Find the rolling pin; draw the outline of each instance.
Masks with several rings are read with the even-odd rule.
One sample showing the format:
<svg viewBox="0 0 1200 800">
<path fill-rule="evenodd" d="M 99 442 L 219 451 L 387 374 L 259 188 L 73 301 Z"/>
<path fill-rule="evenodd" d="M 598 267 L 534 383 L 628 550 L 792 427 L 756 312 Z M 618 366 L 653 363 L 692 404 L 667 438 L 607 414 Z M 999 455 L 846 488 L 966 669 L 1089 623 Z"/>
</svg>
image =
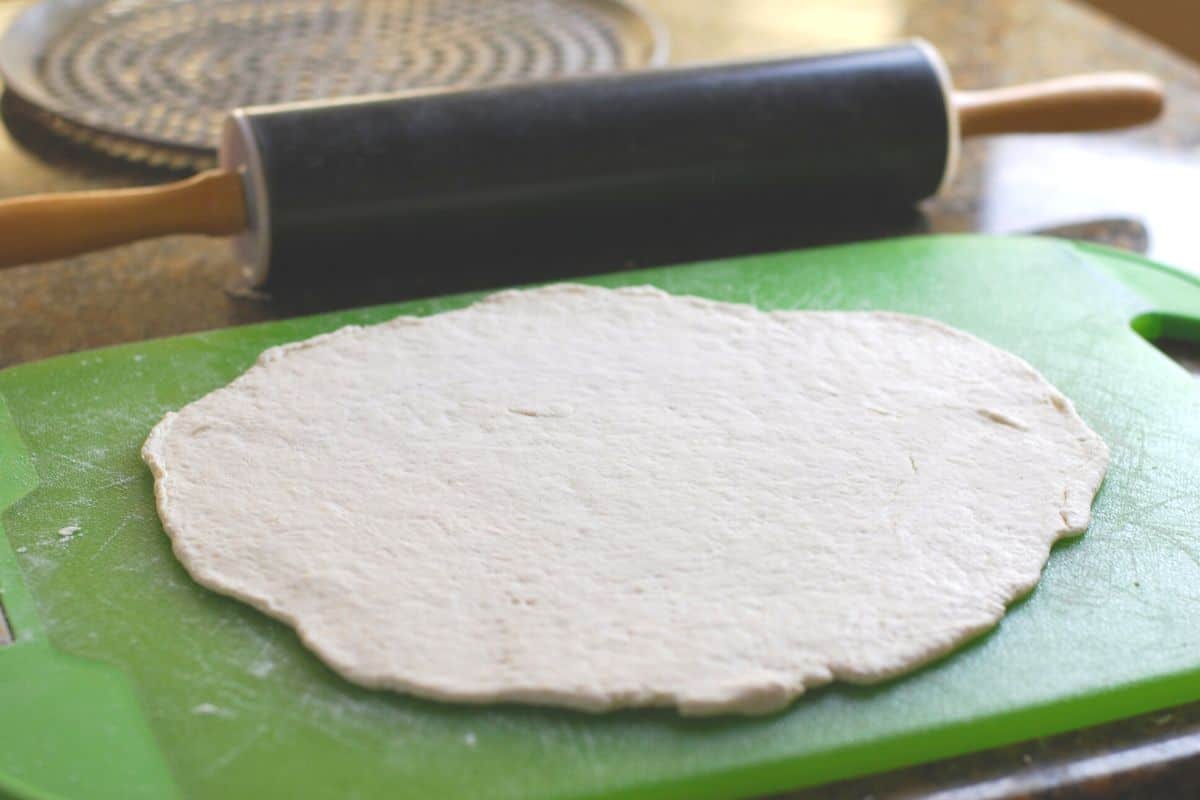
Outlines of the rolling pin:
<svg viewBox="0 0 1200 800">
<path fill-rule="evenodd" d="M 992 134 L 1113 129 L 1153 120 L 1163 108 L 1162 86 L 1152 77 L 1135 73 L 1090 74 L 995 90 L 955 91 L 937 50 L 921 40 L 893 46 L 838 54 L 698 66 L 465 90 L 448 90 L 236 110 L 226 119 L 217 168 L 179 182 L 145 188 L 25 197 L 0 203 L 0 267 L 54 259 L 148 238 L 181 233 L 232 237 L 248 283 L 263 287 L 296 278 L 310 255 L 368 242 L 381 253 L 402 251 L 406 237 L 441 230 L 448 236 L 470 236 L 477 226 L 527 222 L 564 207 L 598 216 L 634 204 L 684 208 L 716 199 L 752 215 L 757 204 L 783 191 L 800 209 L 859 198 L 910 205 L 937 193 L 953 176 L 960 138 Z"/>
</svg>

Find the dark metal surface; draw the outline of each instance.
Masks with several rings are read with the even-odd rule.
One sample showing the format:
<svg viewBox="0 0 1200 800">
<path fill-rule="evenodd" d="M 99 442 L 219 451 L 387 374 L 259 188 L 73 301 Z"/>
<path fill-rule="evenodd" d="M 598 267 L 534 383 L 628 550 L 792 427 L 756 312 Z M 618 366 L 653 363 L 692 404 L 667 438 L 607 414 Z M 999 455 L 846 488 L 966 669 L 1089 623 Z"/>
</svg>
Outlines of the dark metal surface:
<svg viewBox="0 0 1200 800">
<path fill-rule="evenodd" d="M 161 146 L 198 164 L 211 159 L 226 111 L 247 106 L 454 85 L 466 85 L 630 69 L 662 62 L 667 44 L 656 23 L 620 0 L 291 0 L 287 3 L 258 0 L 44 0 L 16 19 L 0 46 L 0 69 L 10 89 L 48 115 L 47 122 L 77 141 L 134 159 L 142 153 L 136 143 Z"/>
<path fill-rule="evenodd" d="M 938 44 L 962 88 L 984 87 L 1100 69 L 1144 69 L 1163 76 L 1168 86 L 1168 112 L 1158 125 L 1122 133 L 1058 137 L 1014 137 L 967 144 L 959 177 L 945 194 L 914 212 L 860 216 L 837 224 L 823 224 L 783 208 L 743 226 L 687 223 L 664 215 L 624 241 L 530 243 L 518 252 L 477 256 L 535 263 L 548 272 L 593 272 L 915 232 L 1018 232 L 1115 219 L 1117 224 L 1089 224 L 1089 238 L 1118 242 L 1132 232 L 1134 244 L 1144 235 L 1151 258 L 1200 271 L 1200 225 L 1196 224 L 1196 190 L 1200 180 L 1200 68 L 1076 4 L 1059 0 L 893 0 L 882 2 L 743 0 L 646 0 L 672 30 L 674 58 L 683 61 L 874 45 L 918 34 Z M 0 271 L 0 367 L 79 349 L 399 298 L 398 289 L 384 281 L 342 282 L 338 263 L 300 299 L 265 299 L 226 291 L 237 270 L 225 243 L 179 236 L 51 264 Z M 798 794 L 804 798 L 916 798 L 946 789 L 954 800 L 1087 797 L 1200 798 L 1200 705 L 1191 705 L 1127 721 Z M 0 141 L 0 196 L 144 183 L 174 176 L 106 160 L 47 134 L 6 98 Z M 0 25 L 25 4 L 0 0 Z"/>
</svg>

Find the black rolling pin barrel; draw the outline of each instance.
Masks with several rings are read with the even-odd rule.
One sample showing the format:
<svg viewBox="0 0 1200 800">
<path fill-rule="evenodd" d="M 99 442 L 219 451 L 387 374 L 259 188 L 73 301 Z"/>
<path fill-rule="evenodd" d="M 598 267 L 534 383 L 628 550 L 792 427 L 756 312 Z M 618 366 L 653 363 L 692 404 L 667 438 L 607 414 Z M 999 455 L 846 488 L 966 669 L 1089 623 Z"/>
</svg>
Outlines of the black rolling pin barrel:
<svg viewBox="0 0 1200 800">
<path fill-rule="evenodd" d="M 906 205 L 934 194 L 947 175 L 955 142 L 946 73 L 932 48 L 915 43 L 863 52 L 667 70 L 480 89 L 239 111 L 229 119 L 222 148 L 222 165 L 244 170 L 251 231 L 239 245 L 259 278 L 342 244 L 402 247 L 407 237 L 436 229 L 468 235 L 473 224 L 486 218 L 492 225 L 533 221 L 563 206 L 599 217 L 620 208 L 737 201 L 752 205 L 781 191 L 794 202 L 817 204 L 855 198 Z"/>
</svg>

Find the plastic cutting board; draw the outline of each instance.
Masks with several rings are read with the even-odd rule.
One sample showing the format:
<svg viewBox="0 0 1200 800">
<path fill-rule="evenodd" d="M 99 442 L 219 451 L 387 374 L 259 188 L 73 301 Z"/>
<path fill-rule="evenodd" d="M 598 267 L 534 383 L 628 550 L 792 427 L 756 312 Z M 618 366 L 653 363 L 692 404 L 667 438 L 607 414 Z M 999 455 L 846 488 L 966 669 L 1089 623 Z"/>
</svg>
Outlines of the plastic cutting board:
<svg viewBox="0 0 1200 800">
<path fill-rule="evenodd" d="M 1200 283 L 1174 271 L 1112 251 L 1052 240 L 963 237 L 928 237 L 752 257 L 598 277 L 598 285 L 653 283 L 669 291 L 776 308 L 900 310 L 930 316 L 963 328 L 1028 359 L 1067 395 L 1112 448 L 1112 465 L 1086 536 L 1055 548 L 1040 585 L 988 635 L 918 673 L 871 688 L 833 685 L 803 698 L 789 711 L 765 718 L 682 719 L 667 710 L 596 715 L 516 706 L 458 707 L 356 688 L 325 669 L 283 624 L 195 585 L 173 558 L 154 511 L 151 478 L 137 455 L 144 436 L 162 414 L 232 380 L 266 347 L 340 327 L 460 307 L 472 298 L 461 296 L 298 319 L 75 354 L 0 372 L 0 499 L 0 595 L 16 640 L 0 649 L 0 789 L 19 797 L 157 798 L 394 797 L 450 798 L 725 797 L 806 785 L 961 753 L 1200 698 L 1200 385 L 1145 340 L 1161 334 L 1200 338 Z"/>
</svg>

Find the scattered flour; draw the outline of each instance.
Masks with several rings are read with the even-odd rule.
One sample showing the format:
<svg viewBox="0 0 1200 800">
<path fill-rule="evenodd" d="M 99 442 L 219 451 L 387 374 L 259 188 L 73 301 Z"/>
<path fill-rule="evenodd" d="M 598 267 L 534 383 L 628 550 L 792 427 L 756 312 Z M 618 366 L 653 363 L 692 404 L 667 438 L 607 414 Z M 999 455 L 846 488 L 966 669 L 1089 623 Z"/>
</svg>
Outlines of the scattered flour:
<svg viewBox="0 0 1200 800">
<path fill-rule="evenodd" d="M 267 661 L 260 661 L 253 664 L 248 668 L 248 672 L 253 676 L 257 678 L 264 678 L 274 670 L 275 666 L 273 662 Z"/>
<path fill-rule="evenodd" d="M 210 703 L 205 702 L 197 705 L 191 709 L 191 713 L 199 715 L 225 717 L 226 718 L 234 716 L 232 712 L 227 709 L 222 708 Z"/>
</svg>

